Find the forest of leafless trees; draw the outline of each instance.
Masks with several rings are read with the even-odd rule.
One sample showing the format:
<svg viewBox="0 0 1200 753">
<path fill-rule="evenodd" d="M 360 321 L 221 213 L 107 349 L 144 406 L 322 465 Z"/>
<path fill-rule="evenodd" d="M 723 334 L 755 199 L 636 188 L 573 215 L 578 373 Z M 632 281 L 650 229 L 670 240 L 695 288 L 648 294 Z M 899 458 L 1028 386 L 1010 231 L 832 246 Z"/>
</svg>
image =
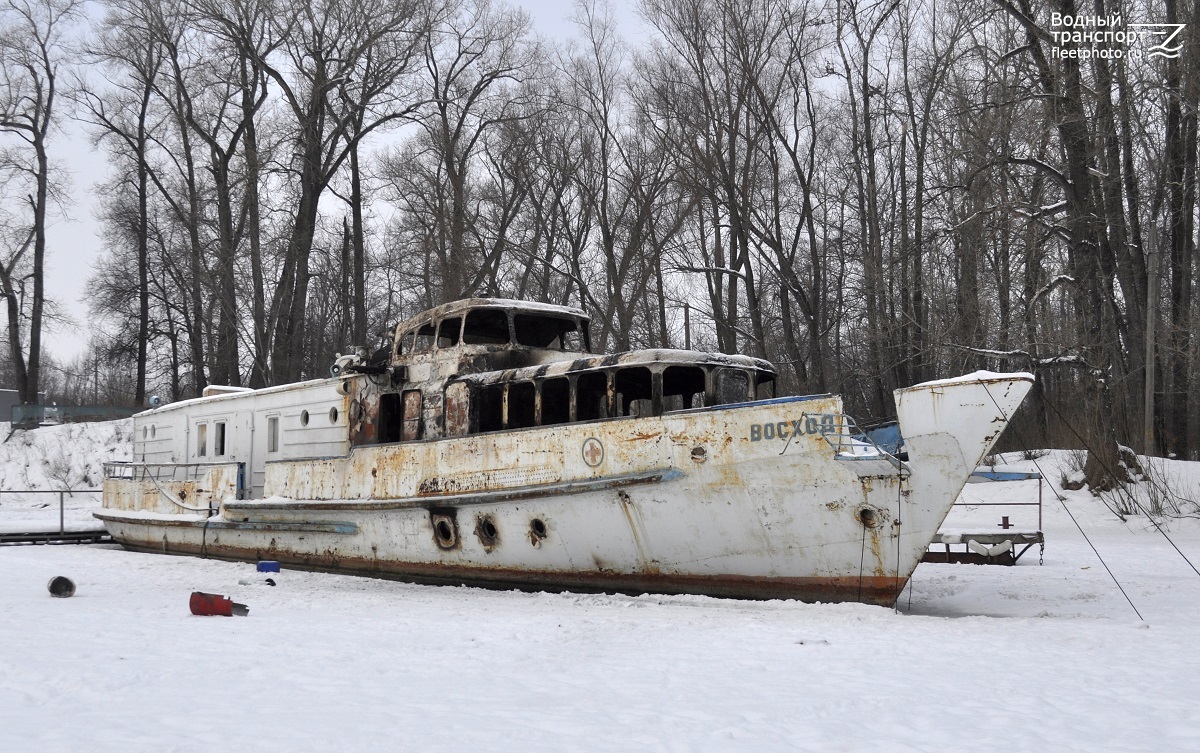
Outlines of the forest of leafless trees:
<svg viewBox="0 0 1200 753">
<path fill-rule="evenodd" d="M 683 347 L 758 355 L 777 363 L 784 393 L 840 392 L 858 417 L 887 417 L 893 388 L 979 369 L 1033 371 L 1040 379 L 1011 440 L 1025 446 L 1086 446 L 1115 465 L 1117 442 L 1148 452 L 1200 458 L 1200 302 L 1197 295 L 1197 109 L 1200 104 L 1200 24 L 1195 3 L 1168 0 L 633 0 L 645 29 L 628 38 L 603 0 L 575 5 L 573 39 L 542 39 L 524 12 L 499 0 L 102 0 L 0 0 L 0 179 L 3 193 L 0 283 L 7 305 L 9 373 L 27 396 L 49 383 L 39 368 L 47 205 L 55 201 L 54 122 L 81 121 L 112 167 L 100 195 L 105 250 L 89 286 L 91 348 L 75 367 L 89 378 L 54 382 L 62 396 L 140 405 L 151 392 L 179 400 L 212 383 L 260 386 L 325 375 L 334 355 L 356 344 L 375 345 L 384 326 L 431 305 L 472 294 L 575 304 L 591 313 L 596 348 Z"/>
</svg>

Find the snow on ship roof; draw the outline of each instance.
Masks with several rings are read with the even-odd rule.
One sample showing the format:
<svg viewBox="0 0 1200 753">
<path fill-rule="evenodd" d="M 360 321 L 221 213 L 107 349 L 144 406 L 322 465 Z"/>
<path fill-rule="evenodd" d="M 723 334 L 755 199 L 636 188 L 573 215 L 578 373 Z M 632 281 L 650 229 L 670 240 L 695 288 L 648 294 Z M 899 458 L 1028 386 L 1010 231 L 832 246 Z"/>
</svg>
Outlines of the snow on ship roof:
<svg viewBox="0 0 1200 753">
<path fill-rule="evenodd" d="M 540 377 L 557 376 L 573 372 L 624 366 L 633 366 L 660 363 L 687 365 L 727 366 L 744 369 L 754 369 L 776 374 L 774 366 L 768 361 L 750 356 L 671 349 L 644 349 L 615 354 L 595 354 L 583 355 L 579 358 L 514 369 L 465 374 L 458 377 L 464 381 L 483 382 Z"/>
<path fill-rule="evenodd" d="M 209 405 L 219 401 L 241 398 L 251 394 L 258 395 L 295 390 L 299 388 L 335 383 L 347 378 L 353 378 L 360 375 L 349 374 L 338 378 L 327 377 L 299 382 L 288 383 L 253 389 L 240 389 L 233 391 L 195 397 L 169 403 L 137 413 L 135 416 L 142 417 L 152 413 L 163 412 L 196 405 Z"/>
<path fill-rule="evenodd" d="M 910 388 L 923 388 L 982 381 L 993 381 L 1013 379 L 1026 379 L 1031 381 L 1035 378 L 1033 374 L 1026 372 L 1015 372 L 1009 373 L 980 370 L 965 375 L 943 379 L 929 381 L 914 385 Z"/>
<path fill-rule="evenodd" d="M 469 298 L 448 302 L 427 310 L 400 322 L 396 326 L 398 331 L 406 331 L 412 327 L 427 321 L 478 308 L 503 308 L 538 314 L 546 314 L 581 318 L 585 320 L 590 319 L 582 309 L 567 306 L 500 298 Z"/>
</svg>

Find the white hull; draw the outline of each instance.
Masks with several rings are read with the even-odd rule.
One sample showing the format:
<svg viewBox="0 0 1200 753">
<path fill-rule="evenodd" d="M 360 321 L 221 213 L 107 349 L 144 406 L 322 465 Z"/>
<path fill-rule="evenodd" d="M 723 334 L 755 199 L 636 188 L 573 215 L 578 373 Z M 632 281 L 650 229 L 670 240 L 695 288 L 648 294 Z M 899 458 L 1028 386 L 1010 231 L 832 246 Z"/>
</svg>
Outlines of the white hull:
<svg viewBox="0 0 1200 753">
<path fill-rule="evenodd" d="M 214 465 L 193 482 L 151 481 L 137 475 L 106 480 L 104 522 L 116 540 L 133 549 L 237 559 L 277 559 L 286 565 L 426 581 L 510 587 L 680 593 L 889 604 L 899 595 L 972 469 L 988 451 L 1031 385 L 1028 375 L 982 375 L 899 390 L 896 399 L 911 458 L 905 465 L 849 439 L 839 397 L 791 398 L 687 411 L 648 418 L 620 418 L 452 438 L 358 447 L 339 457 L 268 462 L 262 499 L 234 500 L 234 466 Z M 219 515 L 181 507 L 219 506 Z"/>
</svg>

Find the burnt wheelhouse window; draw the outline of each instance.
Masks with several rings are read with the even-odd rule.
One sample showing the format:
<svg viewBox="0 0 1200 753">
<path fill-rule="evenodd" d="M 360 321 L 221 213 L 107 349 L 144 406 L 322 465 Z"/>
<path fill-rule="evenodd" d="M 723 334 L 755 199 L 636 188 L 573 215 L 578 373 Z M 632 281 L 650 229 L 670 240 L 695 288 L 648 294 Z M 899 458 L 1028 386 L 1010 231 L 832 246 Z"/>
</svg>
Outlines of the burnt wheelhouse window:
<svg viewBox="0 0 1200 753">
<path fill-rule="evenodd" d="M 458 344 L 462 322 L 460 316 L 443 320 L 438 327 L 437 348 L 447 348 Z"/>
<path fill-rule="evenodd" d="M 518 344 L 530 347 L 578 352 L 583 350 L 583 340 L 578 321 L 572 318 L 517 313 L 514 317 L 514 330 Z"/>
<path fill-rule="evenodd" d="M 507 414 L 507 429 L 516 429 L 536 426 L 536 413 L 535 409 L 536 389 L 533 382 L 513 382 L 508 385 Z"/>
<path fill-rule="evenodd" d="M 416 337 L 411 352 L 424 352 L 432 349 L 435 341 L 435 328 L 432 322 L 421 325 L 416 331 Z"/>
<path fill-rule="evenodd" d="M 750 382 L 747 373 L 743 370 L 731 368 L 717 368 L 714 377 L 714 390 L 717 405 L 730 404 L 744 402 L 750 399 Z"/>
<path fill-rule="evenodd" d="M 385 393 L 380 396 L 378 428 L 378 442 L 385 443 L 416 440 L 422 438 L 424 431 L 422 416 L 422 404 L 423 396 L 421 390 L 407 390 L 399 393 Z"/>
<path fill-rule="evenodd" d="M 382 443 L 400 442 L 403 419 L 403 411 L 400 393 L 385 393 L 380 396 L 378 435 L 378 441 Z"/>
<path fill-rule="evenodd" d="M 696 366 L 669 366 L 663 372 L 662 381 L 663 411 L 684 410 L 703 406 L 706 387 L 706 375 L 704 369 Z"/>
<path fill-rule="evenodd" d="M 399 342 L 397 353 L 400 354 L 405 354 L 413 352 L 416 335 L 416 330 L 410 330 L 404 333 Z"/>
<path fill-rule="evenodd" d="M 510 342 L 509 333 L 508 318 L 506 312 L 501 309 L 478 309 L 470 311 L 467 315 L 462 335 L 462 343 L 470 345 L 502 345 Z"/>
<path fill-rule="evenodd" d="M 755 371 L 756 389 L 756 399 L 770 399 L 776 397 L 775 391 L 776 383 L 775 384 L 776 375 L 770 372 L 762 371 Z"/>
<path fill-rule="evenodd" d="M 608 380 L 606 372 L 585 372 L 578 376 L 576 382 L 576 421 L 586 421 L 602 419 L 609 417 L 608 402 Z"/>
<path fill-rule="evenodd" d="M 541 404 L 540 425 L 564 424 L 571 421 L 571 405 L 569 380 L 565 377 L 558 377 L 543 380 L 540 386 Z"/>
<path fill-rule="evenodd" d="M 615 414 L 621 416 L 646 416 L 653 415 L 653 375 L 649 368 L 641 367 L 630 367 L 617 370 L 615 378 L 615 391 L 617 395 Z"/>
<path fill-rule="evenodd" d="M 503 430 L 504 385 L 500 383 L 485 383 L 478 386 L 478 409 L 477 414 L 478 432 L 490 432 Z"/>
</svg>

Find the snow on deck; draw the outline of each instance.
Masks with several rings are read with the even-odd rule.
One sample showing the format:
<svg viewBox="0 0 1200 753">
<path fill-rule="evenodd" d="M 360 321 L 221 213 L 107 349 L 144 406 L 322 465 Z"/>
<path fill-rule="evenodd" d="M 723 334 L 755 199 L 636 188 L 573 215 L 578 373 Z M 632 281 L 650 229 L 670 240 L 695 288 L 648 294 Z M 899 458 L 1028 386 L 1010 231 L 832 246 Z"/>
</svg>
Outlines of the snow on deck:
<svg viewBox="0 0 1200 753">
<path fill-rule="evenodd" d="M 912 388 L 918 388 L 933 387 L 981 381 L 993 381 L 1007 379 L 1026 379 L 1031 380 L 1035 378 L 1033 374 L 1026 372 L 995 372 L 981 370 L 955 377 L 928 381 L 913 386 Z"/>
<path fill-rule="evenodd" d="M 1141 624 L 1048 489 L 1046 564 L 1028 556 L 1015 567 L 921 564 L 896 610 L 868 606 L 739 601 L 694 597 L 533 594 L 412 585 L 372 579 L 284 570 L 269 587 L 253 565 L 128 552 L 114 546 L 0 547 L 0 749 L 16 751 L 245 750 L 334 751 L 937 751 L 980 747 L 1013 751 L 1200 751 L 1200 659 L 1194 643 L 1200 612 L 1200 581 L 1143 518 L 1121 523 L 1085 492 L 1067 492 L 1068 504 L 1148 621 Z M 249 618 L 193 617 L 187 607 L 193 590 L 224 594 L 250 607 Z M 1200 522 L 1172 521 L 1169 532 L 1194 561 L 1200 562 Z M 1036 500 L 1036 482 L 970 485 L 967 492 Z M 953 513 L 964 527 L 994 526 L 1004 509 L 965 506 Z M 73 578 L 77 596 L 51 599 L 45 586 L 55 574 Z M 1195 464 L 1178 464 L 1188 482 L 1200 480 Z"/>
</svg>

